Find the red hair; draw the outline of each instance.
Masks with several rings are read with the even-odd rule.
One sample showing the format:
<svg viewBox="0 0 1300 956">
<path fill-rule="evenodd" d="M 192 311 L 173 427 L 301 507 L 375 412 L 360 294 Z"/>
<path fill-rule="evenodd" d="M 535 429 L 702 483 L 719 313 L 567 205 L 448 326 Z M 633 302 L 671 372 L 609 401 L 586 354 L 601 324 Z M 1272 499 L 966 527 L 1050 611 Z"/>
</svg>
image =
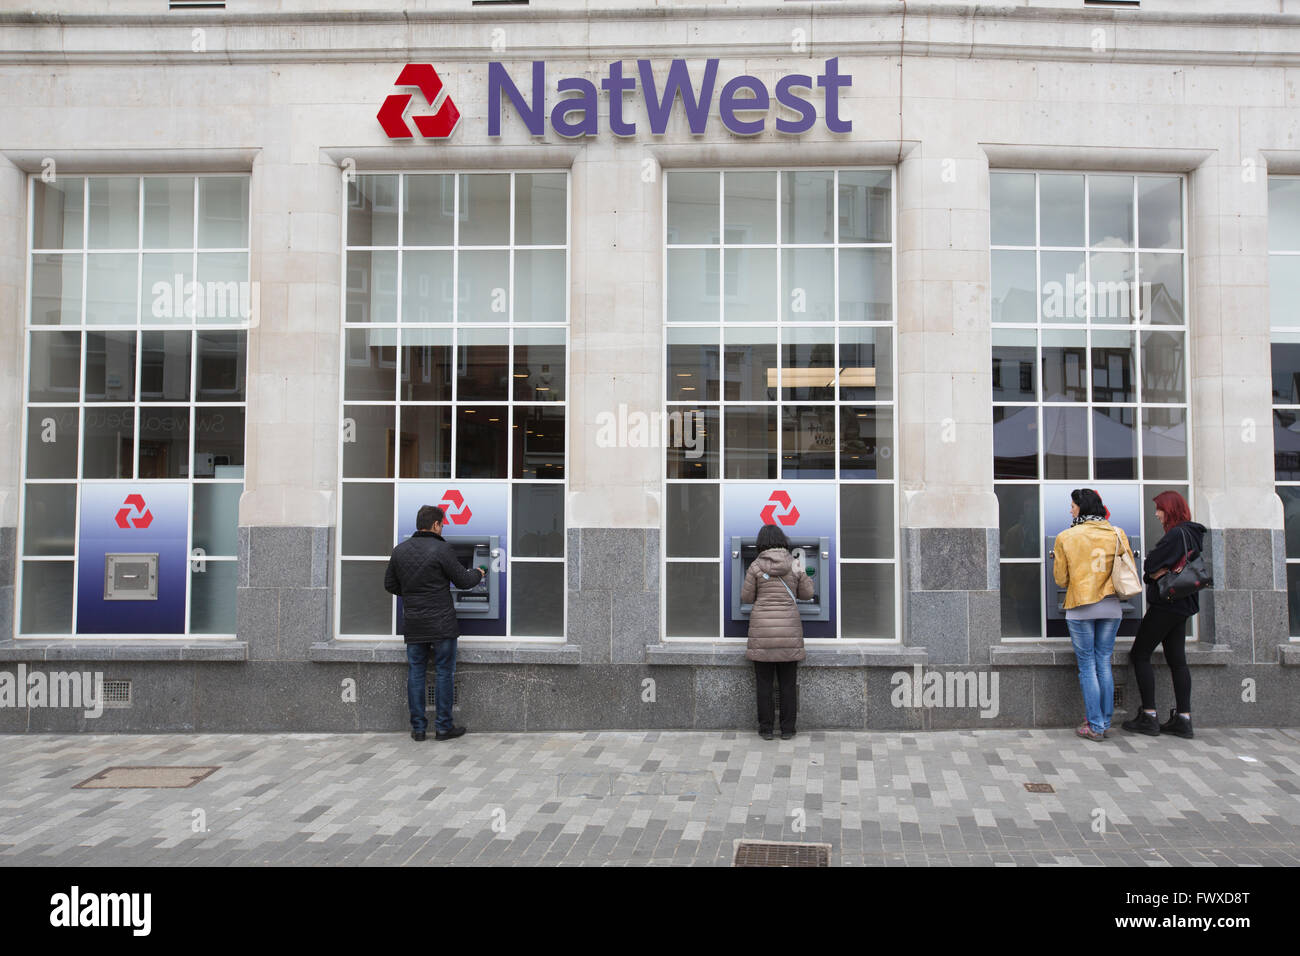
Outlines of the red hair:
<svg viewBox="0 0 1300 956">
<path fill-rule="evenodd" d="M 1191 520 L 1190 510 L 1186 501 L 1182 495 L 1174 491 L 1164 491 L 1153 498 L 1156 508 L 1163 512 L 1165 517 L 1162 523 L 1165 531 L 1168 531 L 1177 525 Z"/>
</svg>

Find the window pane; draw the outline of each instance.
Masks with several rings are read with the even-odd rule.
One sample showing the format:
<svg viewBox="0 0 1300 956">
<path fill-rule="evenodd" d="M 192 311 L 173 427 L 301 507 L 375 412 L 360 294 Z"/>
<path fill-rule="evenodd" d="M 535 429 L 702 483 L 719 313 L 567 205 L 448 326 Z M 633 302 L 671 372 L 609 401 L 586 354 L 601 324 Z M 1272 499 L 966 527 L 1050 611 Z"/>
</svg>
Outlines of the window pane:
<svg viewBox="0 0 1300 956">
<path fill-rule="evenodd" d="M 1160 248 L 1177 249 L 1182 247 L 1182 223 L 1181 180 L 1177 177 L 1138 177 L 1139 223 L 1140 227 L 1139 244 L 1142 248 Z"/>
<path fill-rule="evenodd" d="M 668 285 L 667 322 L 719 322 L 720 254 L 718 249 L 669 249 L 667 253 L 667 281 Z"/>
<path fill-rule="evenodd" d="M 245 176 L 232 177 L 202 177 L 198 180 L 199 200 L 199 217 L 198 240 L 199 248 L 247 248 L 249 244 L 249 178 Z"/>
<path fill-rule="evenodd" d="M 1300 337 L 1293 333 L 1274 333 L 1271 349 L 1272 360 L 1273 404 L 1300 404 Z"/>
<path fill-rule="evenodd" d="M 1136 402 L 1135 365 L 1135 344 L 1133 334 L 1128 331 L 1093 331 L 1091 338 L 1092 388 L 1092 401 L 1102 403 Z"/>
<path fill-rule="evenodd" d="M 194 179 L 190 177 L 145 177 L 144 182 L 144 208 L 143 247 L 149 249 L 194 249 Z"/>
<path fill-rule="evenodd" d="M 397 211 L 398 177 L 394 175 L 359 175 L 348 185 L 347 242 L 349 246 L 391 246 L 397 244 Z"/>
<path fill-rule="evenodd" d="M 894 484 L 844 484 L 839 487 L 840 496 L 841 538 L 840 544 L 842 556 L 846 558 L 893 558 L 895 553 Z"/>
<path fill-rule="evenodd" d="M 832 478 L 836 475 L 833 449 L 835 445 L 835 406 L 800 406 L 782 406 L 782 478 Z"/>
<path fill-rule="evenodd" d="M 191 570 L 192 589 L 191 594 L 190 631 L 199 634 L 236 634 L 237 585 L 238 563 L 234 561 L 210 561 L 205 563 L 203 571 Z"/>
<path fill-rule="evenodd" d="M 439 175 L 412 174 L 406 176 L 404 186 L 403 211 L 404 244 L 414 246 L 449 246 L 453 245 L 455 216 L 455 177 L 449 174 Z"/>
<path fill-rule="evenodd" d="M 719 477 L 719 411 L 716 406 L 704 407 L 691 405 L 669 406 L 668 412 L 666 461 L 668 478 L 699 479 L 713 479 Z"/>
<path fill-rule="evenodd" d="M 137 333 L 128 331 L 87 332 L 86 341 L 85 401 L 132 402 L 135 396 L 136 355 Z"/>
<path fill-rule="evenodd" d="M 1137 478 L 1137 445 L 1135 408 L 1120 407 L 1098 408 L 1092 409 L 1093 435 L 1094 475 L 1098 480 L 1129 480 Z"/>
<path fill-rule="evenodd" d="M 456 478 L 509 478 L 507 463 L 507 408 L 503 406 L 457 406 L 456 435 Z"/>
<path fill-rule="evenodd" d="M 1042 246 L 1062 246 L 1083 247 L 1085 243 L 1084 176 L 1075 174 L 1042 174 L 1039 178 L 1041 213 L 1040 233 Z"/>
<path fill-rule="evenodd" d="M 395 330 L 381 329 L 349 329 L 345 331 L 346 349 L 346 364 L 344 378 L 344 400 L 393 400 L 396 394 L 396 350 L 397 334 Z"/>
<path fill-rule="evenodd" d="M 1275 409 L 1273 413 L 1274 423 L 1275 475 L 1277 481 L 1300 481 L 1300 424 L 1297 420 L 1297 412 Z"/>
<path fill-rule="evenodd" d="M 991 173 L 990 179 L 991 244 L 1031 246 L 1035 243 L 1035 176 L 1031 173 Z"/>
<path fill-rule="evenodd" d="M 400 465 L 400 478 L 434 479 L 451 477 L 451 460 L 452 408 L 448 405 L 439 406 L 405 405 L 401 405 Z M 388 474 L 392 473 L 390 464 Z"/>
<path fill-rule="evenodd" d="M 32 290 L 31 323 L 35 325 L 76 325 L 81 324 L 83 255 L 32 255 Z"/>
<path fill-rule="evenodd" d="M 197 257 L 196 278 L 202 288 L 204 297 L 203 302 L 197 304 L 196 317 L 199 321 L 223 324 L 245 321 L 251 317 L 251 310 L 248 253 L 199 253 Z"/>
<path fill-rule="evenodd" d="M 139 247 L 139 180 L 133 177 L 91 177 L 89 181 L 89 249 L 134 249 Z"/>
<path fill-rule="evenodd" d="M 73 600 L 73 562 L 24 562 L 21 631 L 26 634 L 67 634 L 71 632 Z"/>
<path fill-rule="evenodd" d="M 1041 540 L 1038 485 L 1015 485 L 995 484 L 994 488 L 999 504 L 999 533 L 1001 558 L 1040 557 L 1040 538 Z"/>
<path fill-rule="evenodd" d="M 458 319 L 462 322 L 507 322 L 509 317 L 509 251 L 463 251 L 459 253 L 458 292 Z"/>
<path fill-rule="evenodd" d="M 1285 567 L 1287 571 L 1288 593 L 1289 625 L 1289 634 L 1294 635 L 1300 634 L 1300 564 L 1289 564 Z"/>
<path fill-rule="evenodd" d="M 190 324 L 201 307 L 206 308 L 206 297 L 192 285 L 194 278 L 194 258 L 190 252 L 180 253 L 146 253 L 142 255 L 140 290 L 140 316 L 143 324 Z"/>
<path fill-rule="evenodd" d="M 515 175 L 515 245 L 562 245 L 566 243 L 567 184 L 565 174 L 520 173 Z"/>
<path fill-rule="evenodd" d="M 561 329 L 518 329 L 515 334 L 512 380 L 513 384 L 513 396 L 516 401 L 563 401 L 565 397 L 565 332 Z"/>
<path fill-rule="evenodd" d="M 1058 407 L 1046 406 L 1043 410 L 1044 478 L 1050 479 L 1086 479 L 1089 475 L 1087 410 L 1083 408 Z"/>
<path fill-rule="evenodd" d="M 728 400 L 753 401 L 776 400 L 777 331 L 773 328 L 726 328 L 724 332 L 724 397 Z"/>
<path fill-rule="evenodd" d="M 895 617 L 895 569 L 893 564 L 840 564 L 841 587 L 842 633 L 845 638 L 876 638 L 891 639 L 896 636 Z"/>
<path fill-rule="evenodd" d="M 76 484 L 27 484 L 25 501 L 23 554 L 28 556 L 74 555 L 76 504 Z"/>
<path fill-rule="evenodd" d="M 196 482 L 193 489 L 193 547 L 203 549 L 208 555 L 235 556 L 238 552 L 239 503 L 244 489 L 242 484 L 224 483 Z M 232 581 L 231 588 L 232 598 L 234 585 Z"/>
<path fill-rule="evenodd" d="M 668 329 L 667 360 L 668 397 L 670 401 L 684 401 L 717 400 L 719 396 L 720 351 L 718 330 L 714 329 Z"/>
<path fill-rule="evenodd" d="M 894 478 L 892 423 L 894 414 L 889 406 L 843 406 L 840 410 L 840 436 L 839 440 L 841 477 L 847 479 Z"/>
<path fill-rule="evenodd" d="M 665 603 L 665 633 L 671 637 L 718 637 L 721 602 L 721 589 L 719 579 L 719 565 L 715 562 L 704 563 L 700 562 L 682 563 L 667 563 L 665 570 L 666 586 Z"/>
<path fill-rule="evenodd" d="M 1042 637 L 1042 589 L 1040 585 L 1040 566 L 1036 564 L 1002 563 L 1000 567 L 1000 586 L 1002 633 L 1003 637 Z"/>
<path fill-rule="evenodd" d="M 1144 401 L 1158 403 L 1181 403 L 1185 401 L 1185 380 L 1186 374 L 1185 337 L 1183 332 L 1143 332 L 1141 337 L 1142 351 L 1142 384 Z M 1277 379 L 1275 374 L 1274 383 L 1276 389 Z M 1274 355 L 1278 354 L 1274 345 Z"/>
<path fill-rule="evenodd" d="M 725 455 L 724 478 L 775 478 L 777 474 L 777 438 L 775 406 L 729 406 L 724 410 L 725 434 Z"/>
<path fill-rule="evenodd" d="M 393 599 L 384 589 L 386 563 L 379 561 L 342 561 L 340 571 L 340 634 L 393 634 Z"/>
<path fill-rule="evenodd" d="M 511 590 L 511 633 L 518 636 L 563 636 L 564 566 L 559 563 L 535 563 L 514 561 L 510 563 Z"/>
<path fill-rule="evenodd" d="M 513 320 L 517 322 L 565 322 L 568 287 L 566 272 L 566 252 L 562 250 L 517 250 L 514 256 L 515 279 Z"/>
<path fill-rule="evenodd" d="M 514 557 L 563 557 L 565 540 L 564 487 L 558 484 L 531 484 L 517 483 L 512 486 L 513 507 L 512 516 L 512 553 Z"/>
<path fill-rule="evenodd" d="M 1300 179 L 1269 178 L 1269 251 L 1300 251 Z"/>
<path fill-rule="evenodd" d="M 782 313 L 785 321 L 831 322 L 835 317 L 834 249 L 784 249 L 782 253 Z"/>
<path fill-rule="evenodd" d="M 389 483 L 356 483 L 344 482 L 342 493 L 342 554 L 350 555 L 389 556 L 393 547 L 393 486 Z"/>
<path fill-rule="evenodd" d="M 1269 266 L 1270 324 L 1275 327 L 1293 327 L 1300 326 L 1300 256 L 1269 255 Z M 33 322 L 36 321 L 34 304 L 33 311 Z"/>
<path fill-rule="evenodd" d="M 892 284 L 891 251 L 887 249 L 863 249 L 841 248 L 839 252 L 839 318 L 841 322 L 872 321 L 892 321 Z"/>
<path fill-rule="evenodd" d="M 839 331 L 839 395 L 842 400 L 861 401 L 892 401 L 892 331 L 886 328 L 865 328 L 841 327 Z"/>
<path fill-rule="evenodd" d="M 219 406 L 199 406 L 195 411 L 195 447 L 196 477 L 234 478 L 243 477 L 245 424 L 245 410 L 241 407 Z M 209 460 L 212 468 L 212 475 L 199 474 L 207 469 Z"/>
<path fill-rule="evenodd" d="M 516 406 L 514 410 L 514 474 L 514 478 L 560 479 L 564 477 L 565 427 L 565 410 L 559 407 L 544 406 Z M 500 409 L 501 426 L 504 427 L 505 409 Z"/>
<path fill-rule="evenodd" d="M 1043 322 L 1083 323 L 1087 315 L 1085 256 L 1083 252 L 1041 252 L 1041 276 L 1042 280 L 1041 301 Z"/>
<path fill-rule="evenodd" d="M 836 361 L 833 329 L 828 327 L 800 328 L 784 329 L 782 336 L 782 356 L 781 383 L 782 399 L 789 401 L 833 401 L 836 372 Z"/>
<path fill-rule="evenodd" d="M 361 252 L 351 251 L 347 253 L 346 288 L 346 321 L 350 323 L 389 323 L 397 321 L 397 281 L 398 265 L 396 252 Z M 449 301 L 451 294 L 449 282 L 442 286 L 435 285 L 430 281 L 430 300 L 423 301 L 416 298 L 417 307 L 423 305 L 429 309 L 430 321 L 438 321 L 438 308 L 443 296 Z M 430 256 L 436 257 L 438 253 L 407 253 L 408 257 L 417 268 L 416 275 L 425 275 L 424 266 Z M 413 280 L 415 289 L 421 288 L 417 280 Z M 416 313 L 418 318 L 424 313 Z"/>
<path fill-rule="evenodd" d="M 91 406 L 86 408 L 84 422 L 83 479 L 133 478 L 135 411 L 132 407 Z"/>
<path fill-rule="evenodd" d="M 405 329 L 402 334 L 401 399 L 412 401 L 450 401 L 452 394 L 451 344 L 452 338 L 450 330 L 432 329 Z"/>
<path fill-rule="evenodd" d="M 79 444 L 79 414 L 77 409 L 64 407 L 55 408 L 31 406 L 27 413 L 27 478 L 75 478 L 77 474 L 77 456 Z"/>
<path fill-rule="evenodd" d="M 1135 279 L 1134 258 L 1132 253 L 1096 253 L 1091 256 L 1091 281 L 1090 312 L 1093 323 L 1132 323 L 1138 303 L 1135 301 L 1134 286 Z"/>
<path fill-rule="evenodd" d="M 1183 256 L 1178 254 L 1142 253 L 1140 257 L 1140 276 L 1143 318 L 1145 322 L 1158 325 L 1181 325 L 1185 322 L 1183 287 Z"/>
<path fill-rule="evenodd" d="M 1134 244 L 1133 221 L 1133 176 L 1089 176 L 1090 241 L 1091 247 L 1123 247 L 1132 248 Z"/>
<path fill-rule="evenodd" d="M 1015 322 L 1032 323 L 1037 320 L 1036 299 L 1036 258 L 1034 252 L 1004 251 L 994 250 L 991 254 L 991 283 L 992 321 L 997 322 Z"/>
<path fill-rule="evenodd" d="M 1020 407 L 994 406 L 993 411 L 994 453 L 994 478 L 999 479 L 1038 479 L 1038 409 L 1034 407 Z"/>
<path fill-rule="evenodd" d="M 1036 371 L 1038 366 L 1036 349 L 1037 333 L 1031 330 L 994 329 L 992 355 L 992 389 L 994 402 L 1010 401 L 1014 402 L 1035 401 L 1037 397 Z"/>
<path fill-rule="evenodd" d="M 461 245 L 508 245 L 510 240 L 510 174 L 461 174 L 460 179 L 460 222 L 459 241 Z"/>
<path fill-rule="evenodd" d="M 724 321 L 773 322 L 777 320 L 777 251 L 772 249 L 727 248 L 722 253 L 725 286 Z"/>
<path fill-rule="evenodd" d="M 1147 479 L 1164 480 L 1187 480 L 1187 438 L 1186 413 L 1185 409 L 1161 408 L 1147 408 L 1142 411 L 1143 477 Z"/>
<path fill-rule="evenodd" d="M 508 330 L 503 329 L 467 329 L 460 332 L 458 342 L 457 383 L 459 400 L 506 400 L 510 378 L 508 360 Z"/>
<path fill-rule="evenodd" d="M 726 243 L 776 243 L 777 176 L 775 172 L 728 172 L 724 174 Z"/>
<path fill-rule="evenodd" d="M 86 315 L 85 320 L 87 324 L 137 325 L 137 254 L 102 254 L 92 255 L 88 258 L 86 285 Z"/>
<path fill-rule="evenodd" d="M 1043 331 L 1042 336 L 1042 366 L 1043 400 L 1049 402 L 1084 402 L 1088 400 L 1086 369 L 1086 333 L 1080 331 Z"/>
<path fill-rule="evenodd" d="M 1283 504 L 1286 548 L 1286 558 L 1300 558 L 1300 486 L 1284 486 L 1277 486 L 1276 491 Z"/>
<path fill-rule="evenodd" d="M 150 480 L 189 477 L 189 447 L 190 408 L 186 407 L 145 407 L 140 409 L 137 475 L 141 480 Z M 212 477 L 205 463 L 200 461 L 201 456 L 196 453 L 194 465 L 195 477 Z"/>
<path fill-rule="evenodd" d="M 30 361 L 28 397 L 31 402 L 77 402 L 80 394 L 81 335 L 77 332 L 34 332 L 29 335 Z"/>
<path fill-rule="evenodd" d="M 453 256 L 452 251 L 403 251 L 402 256 L 402 307 L 401 320 L 406 323 L 450 323 L 453 319 L 453 283 L 454 279 Z M 375 252 L 374 256 L 382 262 L 395 261 L 395 254 Z"/>
<path fill-rule="evenodd" d="M 673 172 L 667 175 L 667 234 L 669 243 L 694 244 L 715 244 L 719 242 L 720 216 L 719 200 L 720 194 L 720 178 L 717 172 Z"/>
<path fill-rule="evenodd" d="M 395 434 L 395 409 L 391 406 L 376 406 L 354 405 L 344 407 L 342 470 L 344 478 L 390 478 L 395 476 L 393 443 Z M 405 421 L 406 417 L 404 408 L 404 429 L 410 431 Z M 417 473 L 402 477 L 419 477 Z"/>
<path fill-rule="evenodd" d="M 889 242 L 891 237 L 891 173 L 887 170 L 848 170 L 839 172 L 839 242 Z"/>
<path fill-rule="evenodd" d="M 833 220 L 834 175 L 831 171 L 786 171 L 781 174 L 781 234 L 783 243 L 833 243 L 836 233 Z"/>
<path fill-rule="evenodd" d="M 719 486 L 715 484 L 667 484 L 666 533 L 666 557 L 717 557 L 719 553 Z"/>
<path fill-rule="evenodd" d="M 200 330 L 197 334 L 198 349 L 196 401 L 244 401 L 245 395 L 247 356 L 247 333 L 238 331 L 212 331 Z"/>
<path fill-rule="evenodd" d="M 191 346 L 191 333 L 187 331 L 143 332 L 141 338 L 141 374 L 140 393 L 142 401 L 188 402 L 190 398 Z M 199 333 L 203 335 L 244 335 L 241 333 Z M 243 400 L 242 388 L 233 398 Z"/>
<path fill-rule="evenodd" d="M 38 179 L 34 182 L 33 210 L 33 249 L 78 249 L 82 247 L 84 213 L 84 179 L 77 177 L 60 177 L 56 181 L 48 183 Z"/>
</svg>

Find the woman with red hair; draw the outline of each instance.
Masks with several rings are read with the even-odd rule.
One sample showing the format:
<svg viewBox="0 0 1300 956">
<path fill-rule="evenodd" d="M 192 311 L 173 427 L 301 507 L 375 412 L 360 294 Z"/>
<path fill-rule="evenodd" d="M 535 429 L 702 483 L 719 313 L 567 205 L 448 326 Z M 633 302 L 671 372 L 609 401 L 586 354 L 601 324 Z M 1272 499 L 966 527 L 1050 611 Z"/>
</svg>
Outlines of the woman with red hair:
<svg viewBox="0 0 1300 956">
<path fill-rule="evenodd" d="M 1206 527 L 1192 521 L 1186 500 L 1177 492 L 1165 491 L 1155 497 L 1156 515 L 1166 533 L 1145 556 L 1143 577 L 1147 584 L 1147 610 L 1134 641 L 1130 655 L 1143 705 L 1138 716 L 1121 724 L 1124 730 L 1156 736 L 1163 732 L 1190 739 L 1193 735 L 1190 713 L 1191 678 L 1185 654 L 1187 620 L 1199 611 L 1199 595 L 1195 593 L 1171 600 L 1161 599 L 1158 580 L 1190 553 L 1201 553 Z M 1159 723 L 1155 701 L 1154 672 L 1151 662 L 1152 652 L 1162 644 L 1174 686 L 1176 705 L 1166 723 Z"/>
</svg>

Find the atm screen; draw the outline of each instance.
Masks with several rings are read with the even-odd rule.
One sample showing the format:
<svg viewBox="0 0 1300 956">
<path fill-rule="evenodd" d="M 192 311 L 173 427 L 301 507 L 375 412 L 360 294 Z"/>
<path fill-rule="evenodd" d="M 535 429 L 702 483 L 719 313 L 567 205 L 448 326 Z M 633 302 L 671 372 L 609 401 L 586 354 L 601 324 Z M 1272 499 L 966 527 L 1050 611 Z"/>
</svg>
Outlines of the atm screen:
<svg viewBox="0 0 1300 956">
<path fill-rule="evenodd" d="M 475 553 L 475 545 L 468 543 L 450 543 L 458 560 L 464 568 L 468 569 L 473 566 Z"/>
</svg>

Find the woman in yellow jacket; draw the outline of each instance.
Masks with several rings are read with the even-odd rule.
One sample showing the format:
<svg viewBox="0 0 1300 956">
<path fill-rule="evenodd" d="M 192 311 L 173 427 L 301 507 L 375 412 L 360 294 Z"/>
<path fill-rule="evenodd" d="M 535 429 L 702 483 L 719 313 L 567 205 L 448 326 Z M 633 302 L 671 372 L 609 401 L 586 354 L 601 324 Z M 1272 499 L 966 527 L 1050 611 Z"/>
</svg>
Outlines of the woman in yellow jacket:
<svg viewBox="0 0 1300 956">
<path fill-rule="evenodd" d="M 1116 637 L 1122 618 L 1122 609 L 1110 578 L 1118 548 L 1132 557 L 1131 547 L 1123 530 L 1112 526 L 1108 520 L 1109 514 L 1098 494 L 1089 488 L 1071 491 L 1072 526 L 1056 536 L 1052 552 L 1054 577 L 1058 586 L 1067 588 L 1065 602 L 1067 624 L 1077 660 L 1079 677 L 1087 719 L 1075 730 L 1078 735 L 1094 741 L 1103 741 L 1110 726 L 1113 709 L 1114 686 L 1111 662 Z"/>
</svg>

